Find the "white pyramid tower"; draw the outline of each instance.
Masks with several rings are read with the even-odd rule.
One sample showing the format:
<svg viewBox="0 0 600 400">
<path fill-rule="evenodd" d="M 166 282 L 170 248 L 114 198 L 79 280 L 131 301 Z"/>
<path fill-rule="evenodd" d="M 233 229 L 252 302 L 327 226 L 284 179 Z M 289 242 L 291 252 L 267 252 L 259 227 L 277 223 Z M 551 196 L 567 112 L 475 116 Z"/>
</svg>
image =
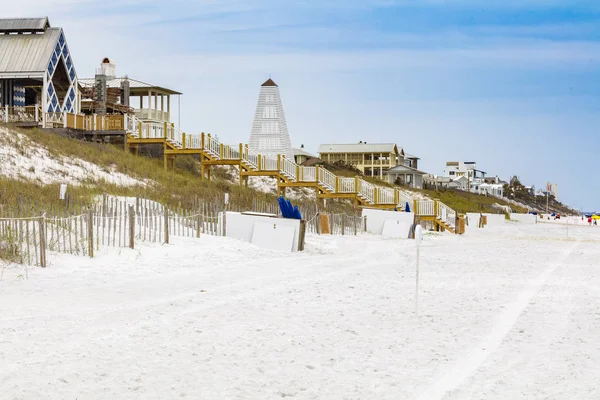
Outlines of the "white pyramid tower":
<svg viewBox="0 0 600 400">
<path fill-rule="evenodd" d="M 291 144 L 280 96 L 279 88 L 275 82 L 270 78 L 261 86 L 249 142 L 249 148 L 254 151 L 260 154 L 271 155 L 283 154 L 290 160 L 294 160 Z"/>
</svg>

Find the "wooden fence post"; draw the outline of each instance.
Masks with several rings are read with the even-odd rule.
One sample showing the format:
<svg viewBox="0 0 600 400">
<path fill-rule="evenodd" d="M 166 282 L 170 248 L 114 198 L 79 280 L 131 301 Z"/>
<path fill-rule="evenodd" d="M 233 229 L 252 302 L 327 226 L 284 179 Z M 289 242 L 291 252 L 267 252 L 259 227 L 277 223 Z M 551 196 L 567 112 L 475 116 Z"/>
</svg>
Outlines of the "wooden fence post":
<svg viewBox="0 0 600 400">
<path fill-rule="evenodd" d="M 128 213 L 129 221 L 129 247 L 134 250 L 135 229 L 135 220 L 134 207 L 131 205 L 129 205 Z"/>
<path fill-rule="evenodd" d="M 40 266 L 45 268 L 47 264 L 46 263 L 46 246 L 45 223 L 45 213 L 39 220 L 39 229 L 40 235 L 39 239 L 40 247 Z"/>
<path fill-rule="evenodd" d="M 300 220 L 299 233 L 298 251 L 304 251 L 305 240 L 306 230 L 306 220 Z"/>
<path fill-rule="evenodd" d="M 94 257 L 94 239 L 93 234 L 94 236 L 93 221 L 93 216 L 92 209 L 91 209 L 89 210 L 88 211 L 88 219 L 87 223 L 88 231 L 88 253 L 90 257 L 90 258 Z"/>
<path fill-rule="evenodd" d="M 321 217 L 319 212 L 317 212 L 316 217 L 316 228 L 317 234 L 321 235 Z"/>
<path fill-rule="evenodd" d="M 341 217 L 342 221 L 342 225 L 341 230 L 342 235 L 345 235 L 345 222 L 346 218 L 345 217 L 345 212 Z"/>
<path fill-rule="evenodd" d="M 201 216 L 199 213 L 196 217 L 197 233 L 197 238 L 200 238 L 201 228 Z"/>
<path fill-rule="evenodd" d="M 164 216 L 165 236 L 165 244 L 169 244 L 169 216 L 168 218 L 169 212 L 167 206 L 164 206 Z"/>
</svg>

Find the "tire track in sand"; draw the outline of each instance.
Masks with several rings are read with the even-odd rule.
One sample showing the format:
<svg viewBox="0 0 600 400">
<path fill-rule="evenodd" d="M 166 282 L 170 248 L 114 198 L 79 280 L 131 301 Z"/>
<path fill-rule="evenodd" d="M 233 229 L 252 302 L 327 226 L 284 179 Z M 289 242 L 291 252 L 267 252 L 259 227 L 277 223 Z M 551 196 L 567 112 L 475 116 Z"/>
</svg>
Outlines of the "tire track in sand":
<svg viewBox="0 0 600 400">
<path fill-rule="evenodd" d="M 481 340 L 475 348 L 452 364 L 445 374 L 431 385 L 418 398 L 424 400 L 441 400 L 450 392 L 461 386 L 479 367 L 487 358 L 497 350 L 522 313 L 528 306 L 530 301 L 538 292 L 550 276 L 573 252 L 579 244 L 575 243 L 571 248 L 567 249 L 563 255 L 558 261 L 551 264 L 540 274 L 526 284 L 524 289 L 518 295 L 516 300 L 499 314 L 493 327 L 489 334 Z"/>
</svg>

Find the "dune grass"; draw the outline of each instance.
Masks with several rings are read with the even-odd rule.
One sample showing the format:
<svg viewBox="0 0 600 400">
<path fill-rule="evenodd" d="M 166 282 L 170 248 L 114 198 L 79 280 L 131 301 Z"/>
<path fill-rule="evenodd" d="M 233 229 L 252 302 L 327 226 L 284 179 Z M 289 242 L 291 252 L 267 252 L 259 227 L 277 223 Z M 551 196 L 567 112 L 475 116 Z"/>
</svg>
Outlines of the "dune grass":
<svg viewBox="0 0 600 400">
<path fill-rule="evenodd" d="M 225 168 L 212 168 L 213 179 L 209 181 L 200 177 L 200 160 L 194 156 L 177 156 L 174 171 L 164 169 L 162 157 L 158 158 L 135 156 L 126 152 L 120 146 L 88 142 L 37 129 L 31 130 L 15 130 L 29 139 L 21 142 L 19 151 L 27 152 L 27 146 L 44 146 L 53 157 L 79 158 L 95 164 L 109 171 L 120 172 L 144 182 L 143 185 L 124 187 L 90 177 L 89 182 L 78 186 L 70 185 L 68 190 L 71 205 L 77 208 L 92 204 L 98 196 L 104 193 L 125 196 L 137 196 L 153 200 L 177 208 L 192 209 L 201 201 L 222 204 L 225 192 L 229 194 L 230 204 L 251 209 L 254 200 L 276 203 L 277 195 L 239 186 L 237 181 L 233 182 L 231 173 Z M 35 210 L 58 210 L 65 207 L 65 202 L 58 199 L 60 183 L 43 185 L 43 184 L 0 177 L 0 205 L 9 209 L 29 210 L 31 214 Z M 329 201 L 330 206 L 337 210 L 344 210 L 353 207 L 344 201 Z M 293 204 L 314 206 L 315 198 L 308 198 L 304 200 L 296 201 Z"/>
<path fill-rule="evenodd" d="M 504 202 L 501 200 L 491 196 L 487 196 L 455 190 L 444 190 L 416 189 L 409 189 L 424 194 L 433 199 L 438 199 L 459 213 L 474 212 L 497 213 L 502 213 L 501 209 L 493 207 L 494 202 L 501 205 L 507 205 L 517 212 L 526 213 L 527 210 Z"/>
</svg>

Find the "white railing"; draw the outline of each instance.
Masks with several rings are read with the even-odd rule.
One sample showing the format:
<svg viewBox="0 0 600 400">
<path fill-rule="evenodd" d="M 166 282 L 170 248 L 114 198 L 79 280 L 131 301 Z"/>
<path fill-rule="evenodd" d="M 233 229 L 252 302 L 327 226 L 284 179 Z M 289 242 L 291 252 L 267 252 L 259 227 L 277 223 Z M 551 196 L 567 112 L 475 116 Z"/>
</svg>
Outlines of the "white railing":
<svg viewBox="0 0 600 400">
<path fill-rule="evenodd" d="M 40 106 L 34 106 L 0 106 L 0 122 L 4 122 L 8 123 L 13 122 L 41 122 L 43 114 Z"/>
<path fill-rule="evenodd" d="M 202 134 L 186 134 L 185 149 L 202 149 Z"/>
<path fill-rule="evenodd" d="M 239 160 L 240 158 L 240 153 L 239 146 L 237 146 L 223 145 L 223 150 L 222 159 L 225 160 Z"/>
<path fill-rule="evenodd" d="M 125 129 L 128 134 L 130 134 L 135 137 L 139 137 L 140 135 L 140 124 L 141 122 L 135 115 L 131 114 L 127 114 L 125 117 Z M 86 122 L 87 124 L 87 120 L 86 118 Z"/>
<path fill-rule="evenodd" d="M 374 194 L 374 185 L 359 178 L 358 181 L 358 188 L 357 193 L 370 203 L 375 203 Z"/>
<path fill-rule="evenodd" d="M 269 155 L 261 155 L 260 164 L 261 162 L 260 168 L 258 169 L 265 171 L 278 171 L 278 163 L 277 156 Z"/>
<path fill-rule="evenodd" d="M 430 200 L 417 200 L 415 203 L 415 209 L 414 211 L 417 216 L 435 216 L 434 202 Z"/>
<path fill-rule="evenodd" d="M 456 220 L 456 213 L 454 210 L 447 206 L 443 203 L 438 201 L 437 206 L 436 215 L 441 221 L 450 225 L 454 225 Z"/>
<path fill-rule="evenodd" d="M 182 143 L 182 131 L 172 125 L 167 125 L 167 140 L 171 142 L 174 146 L 181 147 Z"/>
<path fill-rule="evenodd" d="M 205 143 L 206 148 L 203 150 L 205 150 L 213 155 L 214 157 L 219 158 L 220 154 L 220 145 L 219 141 L 215 138 L 211 136 L 207 135 L 208 136 L 204 139 L 209 143 Z"/>
<path fill-rule="evenodd" d="M 380 187 L 378 187 L 377 194 L 377 199 L 376 204 L 394 204 L 394 189 L 390 188 Z"/>
<path fill-rule="evenodd" d="M 165 137 L 164 130 L 164 125 L 160 123 L 142 123 L 142 130 L 140 138 L 147 139 L 156 139 Z"/>
<path fill-rule="evenodd" d="M 246 163 L 249 166 L 257 170 L 258 170 L 259 164 L 259 160 L 258 162 L 259 157 L 257 153 L 255 151 L 251 150 L 247 147 L 245 147 L 244 150 L 244 154 L 242 158 Z"/>
<path fill-rule="evenodd" d="M 290 179 L 296 181 L 297 181 L 297 165 L 292 161 L 282 156 L 281 161 L 282 167 L 280 172 L 281 172 L 285 175 Z"/>
<path fill-rule="evenodd" d="M 170 114 L 167 112 L 151 109 L 136 109 L 135 111 L 137 118 L 144 120 L 165 121 L 167 122 L 170 121 Z"/>
<path fill-rule="evenodd" d="M 336 186 L 336 176 L 332 173 L 324 168 L 320 168 L 319 173 L 319 181 L 318 183 L 325 187 L 327 189 L 332 192 L 335 192 Z"/>
<path fill-rule="evenodd" d="M 303 182 L 316 182 L 316 167 L 307 167 L 301 166 L 300 169 L 300 176 L 298 177 L 298 181 Z"/>
<path fill-rule="evenodd" d="M 409 208 L 411 208 L 412 209 L 414 201 L 412 197 L 404 192 L 399 188 L 396 188 L 397 194 L 398 204 L 396 204 L 404 209 L 407 203 L 409 204 Z"/>
<path fill-rule="evenodd" d="M 356 180 L 355 178 L 343 177 L 339 177 L 338 180 L 338 192 L 341 193 L 355 193 L 356 191 Z"/>
</svg>

